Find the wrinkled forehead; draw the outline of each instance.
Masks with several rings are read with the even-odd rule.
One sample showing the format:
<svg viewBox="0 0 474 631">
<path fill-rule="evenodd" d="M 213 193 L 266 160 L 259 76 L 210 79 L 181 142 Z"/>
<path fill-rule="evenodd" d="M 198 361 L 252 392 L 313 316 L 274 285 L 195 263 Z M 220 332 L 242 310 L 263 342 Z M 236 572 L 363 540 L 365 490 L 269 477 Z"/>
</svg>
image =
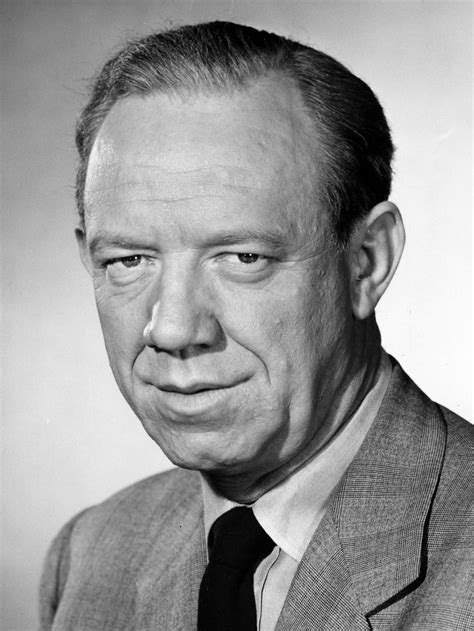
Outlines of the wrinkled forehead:
<svg viewBox="0 0 474 631">
<path fill-rule="evenodd" d="M 156 191 L 158 182 L 163 194 L 171 199 L 202 194 L 212 195 L 239 188 L 253 190 L 257 194 L 284 200 L 284 206 L 290 198 L 293 204 L 300 204 L 312 197 L 319 178 L 317 161 L 318 135 L 306 111 L 298 90 L 287 79 L 265 78 L 246 88 L 223 94 L 180 95 L 156 94 L 144 97 L 128 97 L 116 104 L 106 118 L 95 141 L 90 157 L 85 190 L 86 215 L 94 211 L 95 206 L 111 195 L 110 186 L 144 190 L 151 188 Z"/>
</svg>

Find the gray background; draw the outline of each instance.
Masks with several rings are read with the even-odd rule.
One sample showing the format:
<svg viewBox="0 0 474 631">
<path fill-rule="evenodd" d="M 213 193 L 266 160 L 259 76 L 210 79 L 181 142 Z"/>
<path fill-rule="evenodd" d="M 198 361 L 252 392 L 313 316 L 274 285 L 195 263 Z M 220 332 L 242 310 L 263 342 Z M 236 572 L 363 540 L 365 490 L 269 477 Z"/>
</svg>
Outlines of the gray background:
<svg viewBox="0 0 474 631">
<path fill-rule="evenodd" d="M 86 80 L 127 37 L 176 24 L 212 19 L 232 19 L 289 35 L 331 53 L 367 81 L 383 101 L 398 147 L 393 197 L 404 214 L 408 236 L 404 260 L 378 312 L 386 347 L 429 395 L 468 417 L 471 407 L 471 131 L 472 27 L 470 2 L 253 2 L 127 1 L 5 0 L 1 3 L 3 76 L 2 150 L 3 320 L 2 366 L 3 374 L 3 522 L 2 537 L 4 586 L 1 629 L 28 630 L 36 627 L 36 593 L 42 558 L 54 533 L 72 514 L 139 478 L 168 466 L 166 459 L 146 435 L 121 398 L 109 372 L 88 279 L 79 262 L 73 237 L 75 215 L 73 192 L 75 160 L 72 125 L 84 100 Z"/>
</svg>

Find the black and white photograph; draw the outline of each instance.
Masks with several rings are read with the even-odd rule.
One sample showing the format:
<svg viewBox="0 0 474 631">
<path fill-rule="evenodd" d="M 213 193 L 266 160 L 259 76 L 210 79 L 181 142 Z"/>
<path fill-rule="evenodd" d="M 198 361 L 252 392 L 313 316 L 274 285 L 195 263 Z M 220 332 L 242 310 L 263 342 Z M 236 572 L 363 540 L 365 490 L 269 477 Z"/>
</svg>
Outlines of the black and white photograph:
<svg viewBox="0 0 474 631">
<path fill-rule="evenodd" d="M 392 0 L 2 0 L 1 219 L 2 579 L 0 630 L 7 631 L 467 631 L 474 629 L 474 512 L 472 394 L 473 5 L 472 1 Z"/>
</svg>

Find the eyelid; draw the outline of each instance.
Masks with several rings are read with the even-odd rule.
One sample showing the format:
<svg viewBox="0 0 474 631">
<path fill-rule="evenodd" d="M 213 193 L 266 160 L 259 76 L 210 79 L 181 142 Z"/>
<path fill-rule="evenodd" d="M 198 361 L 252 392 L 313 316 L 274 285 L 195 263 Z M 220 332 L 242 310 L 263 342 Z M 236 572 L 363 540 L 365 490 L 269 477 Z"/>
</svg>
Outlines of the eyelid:
<svg viewBox="0 0 474 631">
<path fill-rule="evenodd" d="M 231 278 L 250 281 L 260 279 L 269 273 L 276 259 L 267 255 L 253 252 L 249 249 L 244 251 L 222 253 L 217 259 L 221 261 L 221 272 L 228 275 Z M 238 257 L 246 254 L 258 256 L 257 260 L 253 262 L 244 262 L 239 260 Z"/>
<path fill-rule="evenodd" d="M 247 250 L 235 251 L 231 251 L 223 252 L 218 255 L 218 258 L 223 259 L 232 257 L 236 258 L 240 256 L 246 256 L 244 255 L 252 256 L 256 256 L 263 260 L 268 260 L 272 259 L 272 257 L 254 250 L 249 249 Z"/>
<path fill-rule="evenodd" d="M 135 258 L 145 258 L 145 255 L 139 254 L 132 254 L 128 255 L 115 257 L 111 257 L 105 260 L 104 263 L 105 266 L 112 265 L 116 263 L 122 262 L 122 261 Z"/>
<path fill-rule="evenodd" d="M 128 252 L 104 252 L 99 256 L 96 257 L 97 265 L 101 267 L 106 268 L 111 265 L 127 259 L 130 259 L 134 257 L 140 257 L 145 260 L 150 260 L 157 257 L 143 251 L 130 251 Z"/>
<path fill-rule="evenodd" d="M 120 287 L 135 286 L 136 283 L 142 283 L 155 274 L 155 269 L 154 265 L 155 261 L 154 257 L 147 256 L 143 254 L 129 254 L 125 256 L 110 257 L 102 263 L 102 273 L 111 286 Z M 136 258 L 136 263 L 126 266 L 125 261 Z"/>
<path fill-rule="evenodd" d="M 252 254 L 260 257 L 268 259 L 277 258 L 274 254 L 271 254 L 266 251 L 262 251 L 262 247 L 242 247 L 240 246 L 234 250 L 230 250 L 230 249 L 222 251 L 217 256 L 231 256 L 248 255 Z"/>
</svg>

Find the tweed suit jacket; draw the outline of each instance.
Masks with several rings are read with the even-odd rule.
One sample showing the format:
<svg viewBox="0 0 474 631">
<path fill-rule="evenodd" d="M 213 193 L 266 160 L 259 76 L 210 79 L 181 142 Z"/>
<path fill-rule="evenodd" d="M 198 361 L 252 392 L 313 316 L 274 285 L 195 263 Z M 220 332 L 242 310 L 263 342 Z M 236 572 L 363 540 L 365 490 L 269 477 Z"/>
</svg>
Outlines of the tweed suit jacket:
<svg viewBox="0 0 474 631">
<path fill-rule="evenodd" d="M 472 459 L 474 439 L 472 426 L 444 408 L 430 401 L 396 364 L 382 406 L 364 442 L 333 495 L 328 508 L 307 549 L 295 575 L 277 625 L 277 631 L 306 630 L 474 630 L 472 570 L 473 566 Z M 206 562 L 202 498 L 198 473 L 175 469 L 144 480 L 76 516 L 61 531 L 52 545 L 45 564 L 41 589 L 41 629 L 60 631 L 192 631 L 196 628 L 198 593 Z"/>
</svg>

